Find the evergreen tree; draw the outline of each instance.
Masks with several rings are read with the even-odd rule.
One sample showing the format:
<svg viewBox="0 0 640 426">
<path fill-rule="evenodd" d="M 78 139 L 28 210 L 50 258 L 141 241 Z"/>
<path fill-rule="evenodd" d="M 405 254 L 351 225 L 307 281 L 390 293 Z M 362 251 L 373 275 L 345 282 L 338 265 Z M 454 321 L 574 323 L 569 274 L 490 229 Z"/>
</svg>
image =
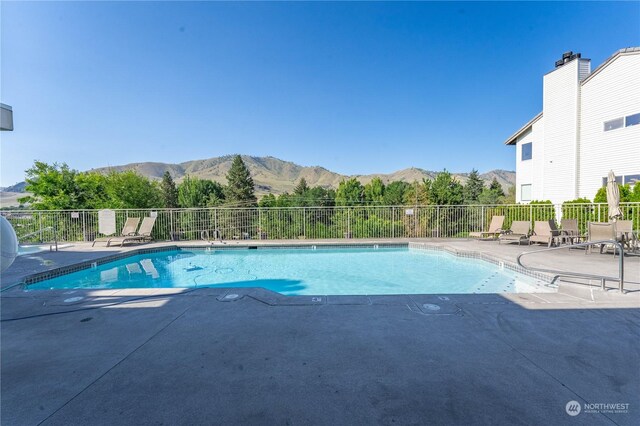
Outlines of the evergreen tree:
<svg viewBox="0 0 640 426">
<path fill-rule="evenodd" d="M 236 155 L 233 161 L 230 169 L 226 177 L 228 182 L 225 191 L 226 202 L 239 205 L 245 207 L 257 206 L 257 199 L 254 192 L 254 182 L 248 169 L 242 159 L 240 155 Z"/>
<path fill-rule="evenodd" d="M 160 186 L 162 194 L 162 198 L 163 202 L 165 208 L 174 208 L 178 207 L 178 190 L 174 181 L 169 172 L 170 171 L 165 171 Z"/>
<path fill-rule="evenodd" d="M 309 188 L 305 179 L 301 178 L 298 183 L 294 189 L 294 194 L 298 196 L 304 196 L 309 189 Z"/>
<path fill-rule="evenodd" d="M 465 186 L 464 187 L 464 202 L 467 204 L 471 204 L 477 202 L 479 197 L 482 192 L 484 188 L 484 184 L 483 180 L 479 176 L 478 171 L 473 168 L 469 175 Z"/>
<path fill-rule="evenodd" d="M 504 196 L 505 195 L 501 184 L 499 183 L 495 177 L 494 177 L 489 187 L 490 190 L 493 191 L 500 196 Z"/>
</svg>

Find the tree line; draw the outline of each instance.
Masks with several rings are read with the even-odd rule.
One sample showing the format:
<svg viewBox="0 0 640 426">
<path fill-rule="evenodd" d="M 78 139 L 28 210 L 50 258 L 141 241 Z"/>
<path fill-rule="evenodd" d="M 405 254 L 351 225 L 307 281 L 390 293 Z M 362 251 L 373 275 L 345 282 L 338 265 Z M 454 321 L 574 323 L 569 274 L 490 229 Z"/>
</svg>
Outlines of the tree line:
<svg viewBox="0 0 640 426">
<path fill-rule="evenodd" d="M 469 175 L 466 184 L 461 183 L 445 170 L 432 179 L 424 179 L 420 182 L 393 181 L 386 184 L 378 177 L 363 185 L 358 179 L 352 178 L 340 182 L 336 190 L 319 186 L 310 187 L 304 178 L 298 181 L 292 193 L 266 194 L 258 201 L 255 192 L 255 185 L 250 173 L 239 154 L 234 158 L 230 169 L 226 176 L 227 185 L 215 181 L 188 176 L 178 185 L 167 170 L 160 181 L 152 180 L 133 171 L 102 173 L 92 171 L 82 172 L 72 169 L 66 164 L 49 164 L 38 161 L 26 172 L 26 191 L 32 194 L 19 199 L 19 202 L 29 204 L 31 208 L 41 210 L 93 209 L 112 208 L 130 209 L 139 208 L 264 207 L 345 206 L 378 205 L 434 205 L 497 204 L 514 202 L 514 191 L 505 194 L 499 182 L 495 178 L 487 186 L 474 168 Z"/>
<path fill-rule="evenodd" d="M 120 209 L 153 208 L 184 208 L 226 206 L 257 206 L 257 199 L 254 192 L 254 183 L 246 166 L 238 155 L 226 176 L 227 186 L 214 181 L 187 176 L 180 184 L 176 184 L 169 172 L 165 172 L 160 182 L 145 177 L 133 171 L 113 172 L 106 174 L 95 172 L 80 172 L 71 168 L 66 164 L 49 164 L 38 161 L 26 172 L 26 182 L 25 191 L 32 194 L 19 199 L 19 203 L 28 203 L 31 208 L 39 210 L 96 209 L 111 208 Z"/>
</svg>

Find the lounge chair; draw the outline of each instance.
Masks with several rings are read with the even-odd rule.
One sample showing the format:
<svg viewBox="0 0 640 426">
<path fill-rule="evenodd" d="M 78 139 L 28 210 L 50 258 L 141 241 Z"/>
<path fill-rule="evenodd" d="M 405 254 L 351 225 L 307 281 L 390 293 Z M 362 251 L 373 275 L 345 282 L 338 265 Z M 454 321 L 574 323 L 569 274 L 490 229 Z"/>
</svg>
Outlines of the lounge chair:
<svg viewBox="0 0 640 426">
<path fill-rule="evenodd" d="M 499 243 L 503 241 L 510 242 L 518 242 L 519 246 L 524 240 L 525 243 L 528 239 L 530 230 L 530 221 L 513 221 L 509 230 L 501 234 L 498 239 Z"/>
<path fill-rule="evenodd" d="M 616 240 L 620 242 L 629 250 L 635 252 L 638 247 L 638 241 L 633 231 L 633 220 L 619 220 L 615 222 Z"/>
<path fill-rule="evenodd" d="M 561 225 L 562 229 L 561 232 L 561 237 L 564 241 L 568 241 L 572 244 L 579 242 L 585 238 L 580 232 L 577 219 L 561 219 Z"/>
<path fill-rule="evenodd" d="M 136 231 L 140 222 L 140 217 L 129 217 L 126 221 L 121 232 L 120 237 L 124 237 L 129 236 L 136 235 Z M 93 240 L 92 248 L 96 242 L 106 242 L 109 246 L 109 241 L 118 237 L 112 236 L 108 236 L 104 237 L 100 237 Z"/>
<path fill-rule="evenodd" d="M 468 237 L 484 238 L 489 238 L 487 237 L 496 238 L 502 233 L 502 227 L 504 222 L 505 216 L 493 216 L 490 223 L 487 231 L 475 232 L 470 232 Z"/>
<path fill-rule="evenodd" d="M 135 235 L 122 237 L 116 237 L 111 239 L 107 244 L 108 247 L 112 243 L 119 243 L 121 247 L 128 242 L 135 242 L 139 243 L 151 241 L 152 239 L 151 235 L 156 219 L 155 217 L 144 217 L 138 231 Z"/>
<path fill-rule="evenodd" d="M 616 240 L 616 236 L 615 223 L 588 222 L 588 242 L 600 241 L 607 240 Z M 607 244 L 605 243 L 603 244 L 598 244 L 601 253 L 607 248 Z M 595 245 L 589 245 L 584 253 L 591 253 L 592 249 Z M 614 245 L 614 257 L 616 252 Z"/>
<path fill-rule="evenodd" d="M 545 221 L 534 221 L 534 230 L 533 234 L 529 238 L 529 245 L 536 242 L 541 243 L 546 243 L 550 247 L 557 241 L 557 237 L 561 235 L 555 224 L 554 220 L 549 220 Z"/>
</svg>

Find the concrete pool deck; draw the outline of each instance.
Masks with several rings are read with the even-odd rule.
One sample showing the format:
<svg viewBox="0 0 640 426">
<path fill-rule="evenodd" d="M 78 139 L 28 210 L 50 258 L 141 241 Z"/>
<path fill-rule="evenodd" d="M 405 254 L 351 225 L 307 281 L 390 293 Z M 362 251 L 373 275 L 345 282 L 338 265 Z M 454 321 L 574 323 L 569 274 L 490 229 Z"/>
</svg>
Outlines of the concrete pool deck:
<svg viewBox="0 0 640 426">
<path fill-rule="evenodd" d="M 640 421 L 640 291 L 626 294 L 569 284 L 552 294 L 364 296 L 282 296 L 260 288 L 179 290 L 161 289 L 22 291 L 16 287 L 1 293 L 1 375 L 0 412 L 2 424 L 381 424 L 636 424 Z M 80 244 L 57 253 L 41 253 L 40 259 L 18 259 L 13 275 L 3 274 L 2 280 L 15 280 L 39 264 L 44 269 L 112 254 L 120 249 L 88 249 Z M 617 258 L 575 251 L 543 257 L 535 262 L 548 266 L 569 264 L 582 270 L 616 271 Z M 462 250 L 486 250 L 512 261 L 519 252 L 535 248 L 500 245 L 492 242 L 429 240 L 429 244 L 444 244 Z M 638 257 L 625 258 L 630 286 L 639 279 Z M 566 404 L 575 399 L 583 409 L 575 418 L 566 414 Z M 615 411 L 594 404 L 623 404 Z"/>
</svg>

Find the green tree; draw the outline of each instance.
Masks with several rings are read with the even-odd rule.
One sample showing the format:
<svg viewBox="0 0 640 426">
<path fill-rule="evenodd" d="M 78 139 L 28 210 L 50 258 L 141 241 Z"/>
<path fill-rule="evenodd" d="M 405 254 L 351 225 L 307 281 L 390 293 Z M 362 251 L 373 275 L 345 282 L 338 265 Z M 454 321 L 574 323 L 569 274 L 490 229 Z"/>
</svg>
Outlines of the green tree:
<svg viewBox="0 0 640 426">
<path fill-rule="evenodd" d="M 360 182 L 355 177 L 350 179 L 341 181 L 336 192 L 336 205 L 341 206 L 346 206 L 361 205 L 364 198 L 364 189 Z"/>
<path fill-rule="evenodd" d="M 269 193 L 269 194 L 264 195 L 259 201 L 258 206 L 267 208 L 270 207 L 276 207 L 277 200 L 274 194 Z"/>
<path fill-rule="evenodd" d="M 178 187 L 178 202 L 179 206 L 185 208 L 208 207 L 219 205 L 224 201 L 224 188 L 217 182 L 186 176 L 182 183 Z"/>
<path fill-rule="evenodd" d="M 178 191 L 175 183 L 169 172 L 170 171 L 165 171 L 160 185 L 162 196 L 163 203 L 165 208 L 174 208 L 178 207 Z"/>
<path fill-rule="evenodd" d="M 236 155 L 233 161 L 230 169 L 226 177 L 228 182 L 227 186 L 225 188 L 225 197 L 227 203 L 234 204 L 246 207 L 257 206 L 257 199 L 254 192 L 254 182 L 248 169 L 242 159 L 240 155 Z"/>
<path fill-rule="evenodd" d="M 477 202 L 484 188 L 484 182 L 480 177 L 476 169 L 472 169 L 464 186 L 464 204 L 472 204 Z"/>
<path fill-rule="evenodd" d="M 507 194 L 501 199 L 502 203 L 507 204 L 515 204 L 516 200 L 516 194 L 515 185 L 510 185 L 508 188 Z"/>
<path fill-rule="evenodd" d="M 620 202 L 629 202 L 635 194 L 640 193 L 640 190 L 637 189 L 638 185 L 635 185 L 633 192 L 631 189 L 629 184 L 624 185 L 618 184 L 620 195 Z M 606 186 L 602 186 L 597 192 L 594 198 L 594 203 L 607 203 L 607 197 Z"/>
<path fill-rule="evenodd" d="M 411 185 L 405 182 L 401 181 L 393 181 L 388 184 L 385 189 L 383 197 L 384 205 L 390 206 L 397 205 L 403 205 L 405 197 L 405 193 L 409 190 Z"/>
<path fill-rule="evenodd" d="M 336 192 L 332 189 L 328 189 L 317 186 L 309 189 L 307 193 L 307 197 L 310 203 L 309 206 L 324 206 L 326 207 L 335 205 Z"/>
<path fill-rule="evenodd" d="M 430 204 L 431 181 L 423 178 L 422 182 L 415 181 L 414 183 L 408 186 L 404 192 L 403 200 L 405 205 L 426 205 Z"/>
<path fill-rule="evenodd" d="M 488 188 L 501 196 L 503 196 L 505 195 L 501 184 L 499 183 L 495 177 L 494 177 L 491 182 Z"/>
<path fill-rule="evenodd" d="M 294 194 L 298 196 L 304 196 L 309 189 L 309 188 L 305 179 L 301 178 L 298 183 L 294 189 Z"/>
<path fill-rule="evenodd" d="M 367 204 L 375 205 L 379 205 L 383 204 L 384 199 L 385 185 L 379 177 L 374 177 L 369 183 L 364 186 L 364 197 Z"/>
<path fill-rule="evenodd" d="M 463 186 L 447 171 L 445 170 L 438 174 L 431 184 L 431 191 L 430 195 L 432 203 L 439 205 L 458 205 L 463 203 Z"/>
<path fill-rule="evenodd" d="M 26 170 L 26 182 L 25 191 L 33 194 L 17 200 L 21 203 L 30 203 L 33 209 L 49 209 L 53 210 L 62 209 L 77 209 L 86 208 L 92 194 L 87 194 L 79 188 L 76 181 L 76 176 L 80 173 L 76 170 L 70 169 L 66 163 L 60 164 L 55 163 L 51 165 L 39 161 L 35 161 L 34 166 Z"/>
<path fill-rule="evenodd" d="M 108 196 L 109 207 L 129 209 L 138 208 L 157 208 L 163 206 L 161 191 L 159 185 L 145 177 L 140 175 L 133 171 L 126 171 L 124 172 L 114 172 L 107 175 L 106 192 Z"/>
</svg>

